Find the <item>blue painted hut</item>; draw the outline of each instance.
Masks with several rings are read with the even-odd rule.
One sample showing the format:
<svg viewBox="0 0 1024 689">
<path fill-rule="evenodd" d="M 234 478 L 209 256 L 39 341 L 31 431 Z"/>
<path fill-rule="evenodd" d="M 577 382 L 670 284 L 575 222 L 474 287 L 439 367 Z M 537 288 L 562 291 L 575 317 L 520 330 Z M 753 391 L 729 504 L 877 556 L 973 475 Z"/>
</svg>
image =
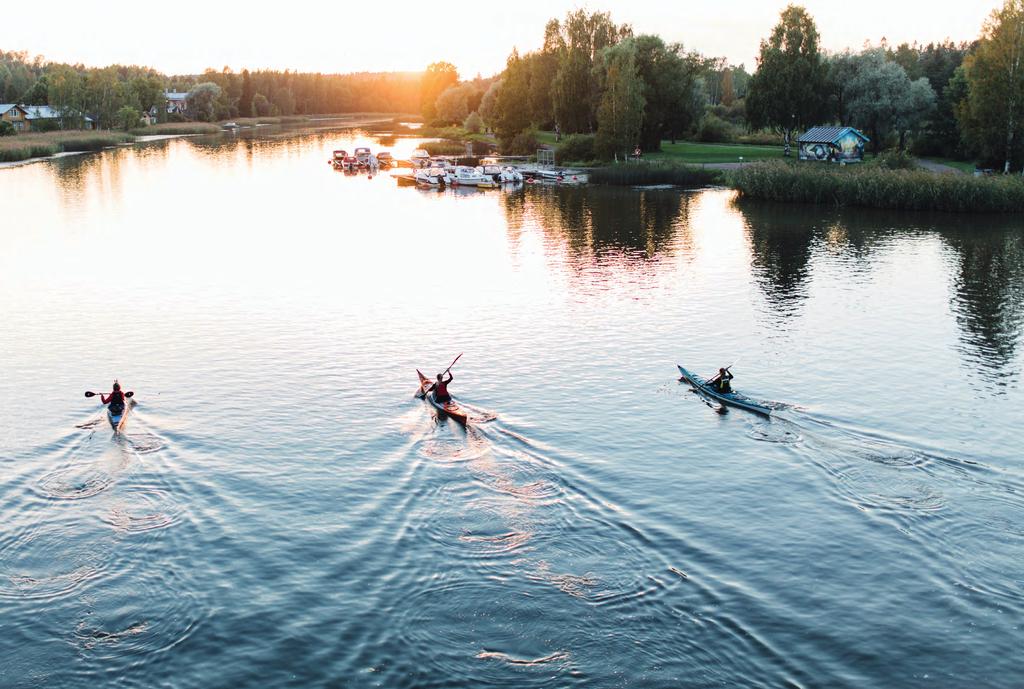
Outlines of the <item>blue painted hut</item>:
<svg viewBox="0 0 1024 689">
<path fill-rule="evenodd" d="M 819 126 L 810 129 L 798 138 L 800 160 L 846 162 L 863 162 L 865 144 L 871 140 L 859 131 L 851 127 Z"/>
</svg>

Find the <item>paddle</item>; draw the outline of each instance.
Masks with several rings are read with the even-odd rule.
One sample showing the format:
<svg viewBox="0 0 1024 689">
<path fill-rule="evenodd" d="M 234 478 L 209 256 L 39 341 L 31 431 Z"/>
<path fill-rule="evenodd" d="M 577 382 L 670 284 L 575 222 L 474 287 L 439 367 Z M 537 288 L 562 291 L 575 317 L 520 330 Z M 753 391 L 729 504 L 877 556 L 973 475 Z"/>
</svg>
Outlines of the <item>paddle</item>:
<svg viewBox="0 0 1024 689">
<path fill-rule="evenodd" d="M 441 375 L 442 377 L 450 371 L 450 370 L 461 357 L 465 353 L 460 353 L 453 361 L 450 365 Z M 416 392 L 415 396 L 422 399 L 426 396 L 426 391 L 421 385 L 420 389 Z"/>
<path fill-rule="evenodd" d="M 713 381 L 717 380 L 720 374 L 717 374 L 703 383 L 705 386 L 710 385 Z M 725 367 L 724 371 L 728 372 L 731 368 L 738 364 L 740 360 L 740 357 L 727 367 Z"/>
<path fill-rule="evenodd" d="M 84 394 L 85 398 L 89 398 L 100 395 L 104 394 L 106 393 L 96 393 L 91 391 L 86 391 Z M 133 397 L 134 393 L 132 390 L 128 392 L 124 393 L 126 398 Z"/>
</svg>

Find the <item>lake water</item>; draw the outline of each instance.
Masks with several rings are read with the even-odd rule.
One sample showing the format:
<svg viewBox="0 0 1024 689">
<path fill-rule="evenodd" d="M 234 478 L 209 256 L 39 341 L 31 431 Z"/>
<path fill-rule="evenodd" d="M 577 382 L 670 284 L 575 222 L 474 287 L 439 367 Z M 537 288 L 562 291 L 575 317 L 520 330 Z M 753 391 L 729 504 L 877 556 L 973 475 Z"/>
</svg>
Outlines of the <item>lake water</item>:
<svg viewBox="0 0 1024 689">
<path fill-rule="evenodd" d="M 380 144 L 371 132 L 322 129 L 173 140 L 0 170 L 0 687 L 41 687 L 1001 687 L 1024 687 L 1024 460 L 1021 456 L 1024 235 L 1021 219 L 892 214 L 740 203 L 731 191 L 544 187 L 436 192 L 398 186 L 388 177 L 345 176 L 326 165 L 331 149 Z M 771 420 L 706 403 L 678 379 L 677 363 L 705 374 L 736 360 L 734 387 L 775 407 Z M 473 413 L 466 429 L 414 398 L 417 368 L 433 376 L 461 352 L 451 392 Z M 124 437 L 114 437 L 88 389 L 105 391 L 115 376 L 137 395 Z M 401 138 L 384 146 L 401 158 L 418 142 Z"/>
</svg>

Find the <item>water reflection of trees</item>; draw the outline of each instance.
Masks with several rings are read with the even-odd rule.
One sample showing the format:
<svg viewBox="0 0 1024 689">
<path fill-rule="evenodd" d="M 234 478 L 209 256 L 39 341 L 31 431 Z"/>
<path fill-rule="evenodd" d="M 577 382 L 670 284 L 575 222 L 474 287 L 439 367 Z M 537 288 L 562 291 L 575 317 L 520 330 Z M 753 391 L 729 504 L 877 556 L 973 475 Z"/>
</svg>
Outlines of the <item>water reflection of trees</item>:
<svg viewBox="0 0 1024 689">
<path fill-rule="evenodd" d="M 810 263 L 816 254 L 828 256 L 842 263 L 842 270 L 852 280 L 868 277 L 880 247 L 887 245 L 895 237 L 934 229 L 934 223 L 948 220 L 948 216 L 925 216 L 914 213 L 897 213 L 872 209 L 841 209 L 811 205 L 781 204 L 738 199 L 735 206 L 743 214 L 752 253 L 752 272 L 766 299 L 773 305 L 790 311 L 806 297 L 806 284 L 810 274 Z"/>
<path fill-rule="evenodd" d="M 806 297 L 813 257 L 824 252 L 841 259 L 844 273 L 856 280 L 857 274 L 868 274 L 879 248 L 900 240 L 924 235 L 937 236 L 953 253 L 955 264 L 950 266 L 953 294 L 951 303 L 960 332 L 963 353 L 974 362 L 982 361 L 1004 367 L 1013 359 L 1024 325 L 1024 230 L 1019 222 L 999 217 L 881 211 L 866 209 L 838 209 L 744 201 L 738 201 L 735 206 L 743 213 L 752 252 L 752 268 L 755 279 L 768 302 L 782 314 L 791 314 Z"/>
<path fill-rule="evenodd" d="M 944 243 L 955 252 L 956 267 L 952 282 L 953 295 L 952 305 L 960 331 L 964 354 L 983 366 L 1007 367 L 1013 358 L 1021 338 L 1021 330 L 1024 325 L 1024 230 L 1020 223 L 1002 219 L 982 219 L 972 218 L 969 229 L 948 230 L 940 234 Z"/>
<path fill-rule="evenodd" d="M 809 275 L 809 264 L 815 243 L 821 241 L 830 226 L 834 236 L 841 237 L 840 242 L 847 241 L 848 234 L 834 213 L 823 213 L 817 208 L 761 203 L 737 202 L 737 207 L 743 213 L 752 254 L 751 269 L 754 279 L 769 303 L 784 313 L 790 313 L 807 297 L 806 286 Z"/>
<path fill-rule="evenodd" d="M 593 279 L 595 272 L 607 273 L 625 270 L 643 273 L 653 271 L 689 237 L 688 218 L 691 195 L 672 189 L 655 189 L 639 191 L 630 188 L 538 186 L 516 193 L 504 194 L 503 199 L 510 239 L 515 251 L 521 242 L 523 227 L 535 227 L 541 230 L 546 254 L 558 262 L 564 261 L 577 275 L 586 272 Z"/>
</svg>

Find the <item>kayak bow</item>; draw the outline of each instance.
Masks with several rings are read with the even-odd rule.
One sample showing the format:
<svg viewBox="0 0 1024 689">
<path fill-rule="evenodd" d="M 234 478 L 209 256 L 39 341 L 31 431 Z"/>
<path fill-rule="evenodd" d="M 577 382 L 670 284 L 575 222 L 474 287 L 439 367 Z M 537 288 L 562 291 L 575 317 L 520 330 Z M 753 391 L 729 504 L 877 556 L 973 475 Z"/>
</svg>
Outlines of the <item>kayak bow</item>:
<svg viewBox="0 0 1024 689">
<path fill-rule="evenodd" d="M 417 372 L 420 382 L 420 391 L 417 396 L 423 397 L 436 409 L 464 425 L 468 423 L 468 413 L 463 410 L 454 399 L 444 402 L 437 402 L 434 392 L 426 392 L 432 384 L 432 381 L 426 377 L 417 368 Z"/>
<path fill-rule="evenodd" d="M 681 366 L 677 365 L 681 375 L 681 379 L 689 383 L 697 392 L 724 404 L 767 416 L 771 415 L 771 409 L 739 393 L 723 393 L 718 391 L 703 378 L 694 374 Z"/>
</svg>

